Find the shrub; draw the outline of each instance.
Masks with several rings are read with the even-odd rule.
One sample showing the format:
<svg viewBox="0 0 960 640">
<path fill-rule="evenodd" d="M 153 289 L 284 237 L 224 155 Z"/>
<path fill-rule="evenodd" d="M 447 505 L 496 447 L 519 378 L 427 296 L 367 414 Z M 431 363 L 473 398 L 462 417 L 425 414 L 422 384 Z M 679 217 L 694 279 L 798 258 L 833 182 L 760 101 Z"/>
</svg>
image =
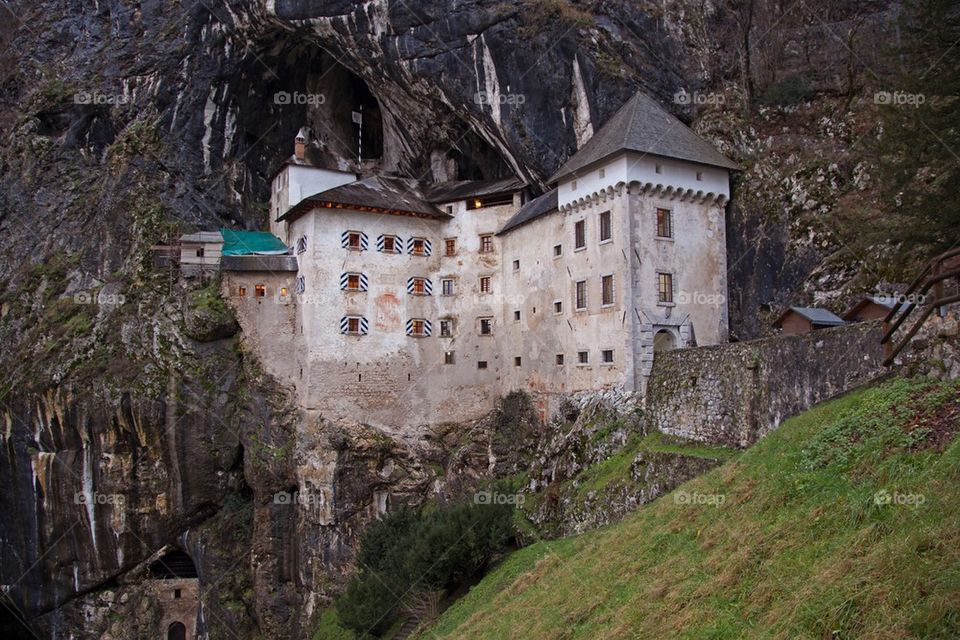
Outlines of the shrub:
<svg viewBox="0 0 960 640">
<path fill-rule="evenodd" d="M 391 514 L 369 528 L 363 538 L 357 555 L 358 573 L 351 579 L 345 592 L 336 602 L 336 610 L 342 624 L 360 634 L 382 634 L 396 621 L 402 610 L 404 596 L 414 590 L 452 590 L 482 572 L 493 558 L 503 551 L 514 540 L 513 504 L 478 503 L 471 500 L 439 505 L 434 508 L 415 510 L 404 509 Z M 516 488 L 502 482 L 491 490 L 491 494 L 513 494 Z"/>
<path fill-rule="evenodd" d="M 798 103 L 811 97 L 813 92 L 806 79 L 800 75 L 794 75 L 777 82 L 773 83 L 766 88 L 759 98 L 759 103 L 767 105 L 790 105 Z"/>
</svg>

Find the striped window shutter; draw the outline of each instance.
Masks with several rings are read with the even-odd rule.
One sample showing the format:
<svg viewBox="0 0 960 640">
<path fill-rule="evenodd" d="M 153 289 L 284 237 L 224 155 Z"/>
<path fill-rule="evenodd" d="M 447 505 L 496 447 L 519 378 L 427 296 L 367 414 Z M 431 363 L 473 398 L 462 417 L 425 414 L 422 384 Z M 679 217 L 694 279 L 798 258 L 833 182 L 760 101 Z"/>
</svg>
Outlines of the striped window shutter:
<svg viewBox="0 0 960 640">
<path fill-rule="evenodd" d="M 300 275 L 296 278 L 295 287 L 294 289 L 296 294 L 303 294 L 305 291 L 305 278 L 303 275 Z"/>
<path fill-rule="evenodd" d="M 394 240 L 393 253 L 398 254 L 402 253 L 402 249 L 403 245 L 401 238 L 397 236 L 393 236 Z M 379 235 L 376 242 L 376 250 L 381 253 L 383 253 L 385 249 L 385 235 Z"/>
<path fill-rule="evenodd" d="M 412 255 L 414 250 L 414 240 L 422 240 L 424 248 L 423 256 L 430 256 L 432 253 L 432 243 L 428 239 L 422 238 L 410 238 L 407 242 L 407 253 Z"/>
<path fill-rule="evenodd" d="M 368 277 L 365 273 L 345 272 L 340 276 L 340 286 L 341 290 L 348 290 L 349 278 L 352 275 L 359 275 L 360 285 L 359 291 L 368 292 Z"/>
<path fill-rule="evenodd" d="M 432 295 L 432 282 L 429 278 L 421 277 L 422 278 L 414 277 L 409 277 L 407 283 L 407 294 L 415 294 L 415 284 L 418 279 L 423 280 L 423 293 L 420 295 Z"/>
<path fill-rule="evenodd" d="M 432 324 L 429 320 L 421 318 L 410 318 L 406 324 L 406 335 L 411 336 L 417 336 L 414 333 L 414 322 L 419 321 L 423 323 L 423 336 L 431 336 L 432 332 Z"/>
<path fill-rule="evenodd" d="M 362 316 L 358 318 L 355 316 L 345 316 L 341 318 L 340 325 L 340 330 L 341 334 L 349 334 L 349 322 L 351 318 L 357 318 L 359 322 L 360 335 L 368 335 L 368 322 L 366 318 Z"/>
<path fill-rule="evenodd" d="M 358 232 L 344 231 L 341 235 L 341 244 L 342 248 L 349 248 L 349 237 L 351 233 L 356 233 Z M 360 231 L 360 244 L 361 250 L 368 250 L 368 237 L 366 233 Z"/>
<path fill-rule="evenodd" d="M 307 239 L 306 235 L 302 235 L 296 242 L 296 252 L 298 255 L 304 253 L 307 248 Z"/>
</svg>

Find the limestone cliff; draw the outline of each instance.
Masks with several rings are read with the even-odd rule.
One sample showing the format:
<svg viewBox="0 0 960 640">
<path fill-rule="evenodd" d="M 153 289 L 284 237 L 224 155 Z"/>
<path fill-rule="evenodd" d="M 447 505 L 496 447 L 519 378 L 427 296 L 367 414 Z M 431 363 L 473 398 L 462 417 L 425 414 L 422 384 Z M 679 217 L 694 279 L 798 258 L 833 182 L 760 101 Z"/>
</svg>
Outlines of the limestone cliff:
<svg viewBox="0 0 960 640">
<path fill-rule="evenodd" d="M 827 224 L 837 199 L 821 189 L 824 181 L 852 194 L 870 194 L 869 172 L 846 143 L 864 130 L 863 113 L 849 108 L 865 95 L 858 83 L 825 72 L 828 60 L 842 60 L 856 81 L 870 41 L 833 38 L 857 20 L 883 31 L 888 2 L 783 21 L 771 18 L 764 51 L 783 51 L 765 66 L 766 86 L 799 74 L 810 81 L 791 105 L 746 110 L 744 95 L 756 89 L 742 82 L 737 29 L 742 16 L 725 4 L 687 0 L 620 2 L 433 0 L 422 2 L 319 0 L 102 0 L 96 3 L 47 0 L 7 4 L 0 32 L 4 73 L 0 89 L 0 319 L 0 411 L 4 419 L 0 506 L 5 625 L 26 616 L 54 636 L 72 628 L 80 636 L 140 637 L 152 632 L 125 624 L 144 604 L 136 589 L 136 570 L 166 544 L 188 549 L 205 584 L 204 625 L 209 637 L 301 634 L 324 596 L 334 591 L 357 534 L 389 494 L 402 501 L 469 486 L 476 476 L 521 470 L 525 439 L 538 428 L 528 409 L 507 406 L 483 425 L 455 425 L 405 441 L 339 425 L 304 425 L 282 389 L 260 372 L 214 299 L 189 294 L 149 262 L 149 247 L 180 231 L 224 225 L 264 227 L 269 173 L 306 122 L 340 155 L 362 154 L 373 166 L 414 176 L 492 178 L 515 173 L 542 187 L 544 179 L 639 86 L 673 109 L 748 168 L 735 190 L 729 225 L 733 332 L 741 338 L 761 333 L 768 305 L 818 295 L 830 299 L 861 275 L 861 264 L 845 258 Z M 274 498 L 295 489 L 318 498 L 316 510 L 291 509 Z M 366 113 L 358 150 L 351 112 Z M 674 97 L 679 89 L 714 97 L 709 102 Z"/>
</svg>

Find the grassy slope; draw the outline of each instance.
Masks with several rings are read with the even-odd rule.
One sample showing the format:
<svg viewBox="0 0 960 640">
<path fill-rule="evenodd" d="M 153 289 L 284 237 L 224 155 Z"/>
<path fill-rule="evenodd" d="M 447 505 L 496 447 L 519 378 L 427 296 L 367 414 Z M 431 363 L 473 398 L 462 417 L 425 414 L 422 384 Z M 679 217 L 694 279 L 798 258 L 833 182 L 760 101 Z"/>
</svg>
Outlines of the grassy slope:
<svg viewBox="0 0 960 640">
<path fill-rule="evenodd" d="M 444 614 L 426 638 L 661 638 L 665 637 L 836 638 L 960 637 L 960 442 L 951 442 L 943 429 L 955 431 L 960 415 L 960 391 L 956 384 L 936 385 L 921 381 L 894 380 L 881 386 L 851 394 L 792 419 L 745 454 L 638 511 L 622 523 L 577 538 L 537 543 L 515 553 Z M 922 505 L 878 505 L 874 495 L 881 490 L 924 496 Z M 678 503 L 679 494 L 723 494 L 725 501 L 720 507 Z"/>
</svg>

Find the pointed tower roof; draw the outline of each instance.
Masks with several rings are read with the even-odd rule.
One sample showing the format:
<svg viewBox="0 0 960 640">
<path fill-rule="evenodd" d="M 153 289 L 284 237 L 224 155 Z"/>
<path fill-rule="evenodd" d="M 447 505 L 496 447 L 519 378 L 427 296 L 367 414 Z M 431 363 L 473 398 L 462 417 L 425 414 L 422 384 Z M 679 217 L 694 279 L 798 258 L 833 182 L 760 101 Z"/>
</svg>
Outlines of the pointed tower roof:
<svg viewBox="0 0 960 640">
<path fill-rule="evenodd" d="M 655 155 L 736 170 L 741 168 L 716 150 L 713 145 L 697 134 L 644 93 L 638 92 L 622 107 L 547 181 L 550 185 L 593 163 L 625 150 Z"/>
</svg>

